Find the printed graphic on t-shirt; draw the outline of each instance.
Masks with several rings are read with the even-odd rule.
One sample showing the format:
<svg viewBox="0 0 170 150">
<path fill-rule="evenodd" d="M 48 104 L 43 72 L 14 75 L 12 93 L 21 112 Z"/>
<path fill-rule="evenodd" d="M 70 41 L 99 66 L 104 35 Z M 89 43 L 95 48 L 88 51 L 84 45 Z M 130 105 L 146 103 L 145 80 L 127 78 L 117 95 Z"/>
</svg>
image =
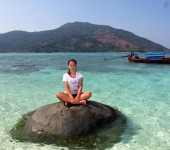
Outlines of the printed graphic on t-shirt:
<svg viewBox="0 0 170 150">
<path fill-rule="evenodd" d="M 72 94 L 77 94 L 78 90 L 78 80 L 74 79 L 71 79 L 70 82 L 70 90 Z"/>
</svg>

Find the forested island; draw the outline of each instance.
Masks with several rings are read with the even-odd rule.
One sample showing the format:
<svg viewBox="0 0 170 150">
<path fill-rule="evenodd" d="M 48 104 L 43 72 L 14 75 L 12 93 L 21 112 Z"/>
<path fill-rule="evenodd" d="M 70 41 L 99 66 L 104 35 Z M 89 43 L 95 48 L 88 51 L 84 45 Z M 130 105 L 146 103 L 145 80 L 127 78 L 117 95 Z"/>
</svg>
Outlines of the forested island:
<svg viewBox="0 0 170 150">
<path fill-rule="evenodd" d="M 140 37 L 130 32 L 123 30 L 104 25 L 97 25 L 89 23 L 79 22 L 75 22 L 73 23 L 68 23 L 63 25 L 57 29 L 37 32 L 15 31 L 7 32 L 9 33 L 0 34 L 0 53 L 17 52 L 23 53 L 34 52 L 123 52 L 136 51 L 140 52 L 153 51 L 168 51 L 170 50 L 161 45 L 149 40 L 145 38 Z"/>
</svg>

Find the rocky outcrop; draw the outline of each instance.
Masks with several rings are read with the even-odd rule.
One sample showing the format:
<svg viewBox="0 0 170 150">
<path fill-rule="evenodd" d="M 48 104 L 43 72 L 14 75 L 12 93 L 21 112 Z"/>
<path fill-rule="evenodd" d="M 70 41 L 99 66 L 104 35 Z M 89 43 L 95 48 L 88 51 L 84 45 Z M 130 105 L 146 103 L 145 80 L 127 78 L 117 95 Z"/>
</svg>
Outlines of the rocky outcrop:
<svg viewBox="0 0 170 150">
<path fill-rule="evenodd" d="M 55 103 L 44 106 L 34 111 L 29 112 L 23 115 L 13 127 L 9 132 L 11 136 L 14 141 L 16 140 L 20 142 L 34 143 L 51 145 L 59 147 L 66 147 L 69 149 L 75 149 L 79 148 L 84 149 L 106 149 L 111 147 L 115 144 L 121 141 L 121 136 L 124 131 L 127 127 L 127 120 L 126 116 L 116 109 L 106 105 L 96 102 L 92 101 L 88 101 L 86 106 L 82 105 L 73 105 L 69 107 L 66 107 L 60 102 Z"/>
<path fill-rule="evenodd" d="M 116 112 L 112 107 L 96 102 L 92 101 L 88 101 L 86 105 L 72 105 L 68 107 L 65 107 L 62 102 L 58 102 L 44 106 L 36 110 L 34 114 L 27 120 L 25 126 L 25 130 L 40 134 L 43 133 L 48 133 L 59 136 L 64 137 L 75 137 L 86 134 L 98 127 L 109 123 L 114 121 L 118 118 L 118 114 Z"/>
</svg>

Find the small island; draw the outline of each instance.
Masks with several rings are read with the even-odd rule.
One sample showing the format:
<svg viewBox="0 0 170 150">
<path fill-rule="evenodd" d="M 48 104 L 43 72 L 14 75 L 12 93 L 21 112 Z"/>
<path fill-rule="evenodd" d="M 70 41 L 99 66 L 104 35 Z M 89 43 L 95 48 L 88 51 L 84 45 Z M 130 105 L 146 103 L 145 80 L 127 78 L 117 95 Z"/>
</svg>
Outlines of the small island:
<svg viewBox="0 0 170 150">
<path fill-rule="evenodd" d="M 99 25 L 93 24 L 86 22 L 74 22 L 72 23 L 67 23 L 58 28 L 51 30 L 37 32 L 15 31 L 7 32 L 9 33 L 0 34 L 0 53 L 9 53 L 13 52 L 18 53 L 39 53 L 70 52 L 128 52 L 133 51 L 137 52 L 156 51 L 162 51 L 167 52 L 170 50 L 161 45 L 142 37 L 140 37 L 130 32 L 123 30 L 104 25 Z"/>
</svg>

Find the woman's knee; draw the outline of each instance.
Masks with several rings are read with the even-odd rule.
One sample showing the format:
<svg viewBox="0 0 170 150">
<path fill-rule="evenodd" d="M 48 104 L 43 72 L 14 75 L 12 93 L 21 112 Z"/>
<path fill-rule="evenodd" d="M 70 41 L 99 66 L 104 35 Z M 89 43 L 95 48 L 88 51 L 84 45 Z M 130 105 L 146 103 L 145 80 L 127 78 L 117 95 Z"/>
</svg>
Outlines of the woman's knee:
<svg viewBox="0 0 170 150">
<path fill-rule="evenodd" d="M 56 95 L 57 98 L 60 98 L 61 96 L 61 92 L 57 92 Z"/>
<path fill-rule="evenodd" d="M 92 93 L 90 92 L 88 92 L 89 97 L 91 97 Z"/>
<path fill-rule="evenodd" d="M 91 92 L 86 92 L 87 99 L 88 98 L 90 98 L 92 94 Z"/>
</svg>

